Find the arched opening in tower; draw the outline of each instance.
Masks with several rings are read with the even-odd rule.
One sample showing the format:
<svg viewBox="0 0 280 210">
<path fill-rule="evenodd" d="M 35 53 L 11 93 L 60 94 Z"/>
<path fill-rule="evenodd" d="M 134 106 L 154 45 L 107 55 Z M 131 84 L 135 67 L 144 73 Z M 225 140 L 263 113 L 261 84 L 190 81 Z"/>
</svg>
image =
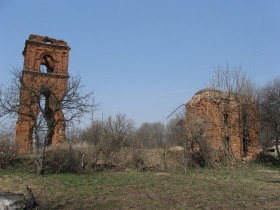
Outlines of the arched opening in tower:
<svg viewBox="0 0 280 210">
<path fill-rule="evenodd" d="M 39 100 L 38 104 L 39 108 L 39 113 L 36 120 L 36 126 L 37 126 L 35 130 L 37 136 L 35 136 L 36 141 L 39 141 L 36 143 L 44 144 L 48 146 L 52 144 L 52 139 L 54 134 L 55 124 L 54 112 L 50 106 L 50 98 L 51 94 L 49 90 L 45 88 L 42 88 L 40 92 Z"/>
<path fill-rule="evenodd" d="M 53 73 L 54 71 L 55 66 L 55 62 L 52 56 L 48 54 L 47 54 L 43 56 L 41 60 L 41 62 L 40 69 L 42 73 Z"/>
</svg>

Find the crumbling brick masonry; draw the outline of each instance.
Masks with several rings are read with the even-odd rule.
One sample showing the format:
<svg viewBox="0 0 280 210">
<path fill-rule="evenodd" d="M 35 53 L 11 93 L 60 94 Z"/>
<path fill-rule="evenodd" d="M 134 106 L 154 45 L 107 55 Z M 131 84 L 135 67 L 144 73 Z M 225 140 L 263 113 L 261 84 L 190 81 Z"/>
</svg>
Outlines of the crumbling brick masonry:
<svg viewBox="0 0 280 210">
<path fill-rule="evenodd" d="M 251 159 L 255 157 L 258 151 L 258 143 L 259 123 L 257 115 L 257 109 L 256 104 L 252 98 L 244 96 L 239 96 L 232 93 L 228 93 L 212 89 L 205 89 L 196 93 L 186 105 L 186 127 L 190 126 L 191 120 L 188 118 L 194 114 L 207 121 L 207 127 L 204 135 L 206 138 L 208 146 L 215 149 L 223 149 L 231 151 L 234 156 L 238 159 L 244 158 L 245 157 Z"/>
<path fill-rule="evenodd" d="M 26 39 L 24 51 L 23 50 L 24 62 L 21 78 L 20 101 L 19 116 L 16 125 L 16 136 L 18 153 L 25 153 L 32 150 L 33 134 L 34 123 L 39 112 L 38 101 L 41 96 L 44 96 L 46 105 L 45 110 L 50 119 L 52 116 L 56 123 L 49 123 L 49 126 L 53 126 L 53 132 L 49 133 L 51 141 L 50 144 L 53 143 L 63 142 L 65 139 L 65 127 L 64 116 L 59 103 L 62 99 L 67 91 L 68 73 L 68 61 L 70 48 L 65 41 L 55 39 L 44 36 L 34 35 L 30 35 L 28 41 Z"/>
</svg>

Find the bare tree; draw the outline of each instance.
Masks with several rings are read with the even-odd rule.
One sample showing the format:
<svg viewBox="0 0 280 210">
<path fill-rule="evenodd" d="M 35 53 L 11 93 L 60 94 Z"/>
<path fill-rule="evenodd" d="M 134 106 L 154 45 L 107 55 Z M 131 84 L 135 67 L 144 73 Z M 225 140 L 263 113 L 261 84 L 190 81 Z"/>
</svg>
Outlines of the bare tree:
<svg viewBox="0 0 280 210">
<path fill-rule="evenodd" d="M 240 97 L 245 96 L 254 96 L 256 92 L 255 91 L 255 86 L 250 77 L 242 70 L 242 66 L 233 66 L 231 67 L 228 63 L 224 66 L 217 66 L 215 69 L 213 77 L 210 80 L 210 87 L 222 91 L 240 98 L 241 101 Z"/>
<path fill-rule="evenodd" d="M 108 142 L 111 147 L 111 149 L 120 149 L 120 148 L 129 146 L 132 144 L 135 132 L 135 124 L 132 120 L 128 119 L 127 118 L 125 114 L 116 114 L 115 118 L 109 116 L 107 120 L 105 121 L 104 126 L 104 138 L 105 142 Z"/>
<path fill-rule="evenodd" d="M 88 142 L 93 146 L 99 146 L 103 150 L 109 153 L 114 150 L 118 150 L 123 147 L 127 147 L 134 146 L 135 128 L 135 124 L 133 120 L 127 118 L 125 114 L 116 114 L 114 117 L 110 116 L 106 119 L 101 121 L 97 120 L 92 121 L 90 126 L 82 130 L 80 137 L 80 141 Z"/>
<path fill-rule="evenodd" d="M 166 144 L 170 146 L 183 146 L 185 145 L 186 133 L 186 126 L 185 122 L 186 114 L 185 107 L 179 111 L 174 117 L 169 120 L 166 126 Z"/>
<path fill-rule="evenodd" d="M 28 81 L 23 81 L 22 78 L 21 71 L 14 69 L 12 72 L 12 81 L 6 86 L 2 85 L 0 89 L 0 103 L 1 117 L 8 115 L 16 119 L 19 115 L 26 119 L 30 119 L 34 122 L 33 129 L 33 135 L 36 144 L 37 162 L 37 173 L 42 174 L 44 170 L 44 157 L 46 148 L 51 144 L 52 138 L 56 125 L 66 126 L 80 119 L 84 114 L 89 112 L 92 105 L 90 102 L 92 102 L 93 92 L 85 93 L 82 92 L 83 86 L 82 86 L 80 77 L 69 77 L 66 90 L 63 94 L 58 96 L 57 93 L 53 93 L 51 86 L 56 84 L 41 84 L 40 88 L 33 88 L 27 85 Z M 19 100 L 19 95 L 24 93 L 27 96 L 25 100 Z M 52 103 L 50 104 L 50 99 Z"/>
<path fill-rule="evenodd" d="M 98 145 L 103 140 L 104 136 L 104 131 L 105 125 L 104 127 L 104 122 L 99 120 L 94 120 L 96 121 L 92 121 L 91 125 L 88 127 L 82 130 L 80 137 L 80 140 L 83 141 L 90 143 L 93 147 L 93 145 Z"/>
<path fill-rule="evenodd" d="M 262 133 L 265 132 L 269 132 L 271 136 L 266 136 L 269 138 L 273 137 L 276 140 L 275 143 L 278 159 L 278 163 L 280 167 L 280 154 L 279 150 L 280 132 L 280 77 L 278 77 L 271 81 L 266 84 L 260 91 L 259 100 L 260 114 L 262 122 Z"/>
<path fill-rule="evenodd" d="M 163 146 L 164 131 L 164 125 L 160 122 L 157 122 L 153 123 L 143 123 L 138 129 L 136 133 L 136 134 L 138 145 L 139 143 L 142 148 L 157 148 Z"/>
<path fill-rule="evenodd" d="M 231 107 L 230 101 L 235 100 L 238 105 L 238 114 L 237 112 L 238 120 L 233 125 L 229 125 L 229 127 L 234 127 L 238 126 L 241 149 L 241 153 L 244 158 L 247 154 L 248 136 L 248 129 L 253 127 L 255 128 L 259 126 L 258 119 L 258 112 L 256 104 L 254 101 L 256 99 L 257 93 L 255 85 L 252 81 L 250 77 L 243 71 L 241 66 L 229 66 L 229 63 L 224 66 L 218 66 L 215 70 L 213 77 L 210 80 L 210 88 L 223 92 L 223 94 L 217 94 L 217 97 L 224 97 L 217 100 L 224 100 L 228 101 L 227 105 L 220 108 L 221 116 L 220 114 L 221 121 L 225 120 L 223 118 L 229 113 L 222 113 L 225 112 L 231 112 L 236 107 Z M 250 115 L 251 121 L 246 120 L 246 116 Z"/>
<path fill-rule="evenodd" d="M 66 137 L 67 141 L 71 144 L 75 144 L 82 143 L 81 134 L 82 136 L 83 130 L 83 129 L 74 125 L 72 126 L 67 127 L 66 132 Z"/>
<path fill-rule="evenodd" d="M 1 124 L 0 133 L 0 169 L 3 168 L 7 167 L 10 163 L 11 160 L 15 157 L 16 149 L 14 135 L 15 137 L 13 126 L 9 125 L 8 126 L 6 125 Z"/>
</svg>

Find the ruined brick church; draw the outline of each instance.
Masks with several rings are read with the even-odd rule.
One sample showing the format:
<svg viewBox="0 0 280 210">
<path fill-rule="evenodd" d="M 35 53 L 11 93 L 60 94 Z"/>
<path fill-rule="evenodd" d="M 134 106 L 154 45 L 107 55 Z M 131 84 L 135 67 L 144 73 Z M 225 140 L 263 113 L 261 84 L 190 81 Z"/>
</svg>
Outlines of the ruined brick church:
<svg viewBox="0 0 280 210">
<path fill-rule="evenodd" d="M 258 141 L 259 123 L 256 112 L 256 104 L 252 98 L 243 95 L 242 98 L 247 100 L 241 100 L 238 95 L 231 93 L 224 92 L 213 89 L 204 89 L 197 92 L 186 105 L 186 127 L 190 126 L 191 122 L 190 116 L 195 116 L 205 121 L 207 125 L 204 134 L 203 134 L 209 147 L 215 149 L 224 149 L 231 152 L 237 159 L 247 158 L 248 159 L 254 159 L 258 151 Z"/>
<path fill-rule="evenodd" d="M 18 153 L 25 153 L 32 150 L 33 134 L 35 121 L 39 113 L 38 101 L 43 96 L 45 101 L 44 113 L 48 126 L 52 126 L 51 132 L 48 134 L 50 140 L 49 144 L 61 142 L 65 141 L 65 127 L 64 116 L 60 103 L 67 90 L 68 74 L 68 61 L 70 48 L 66 42 L 62 40 L 58 40 L 44 36 L 34 35 L 30 35 L 28 39 L 25 43 L 25 47 L 23 51 L 24 61 L 21 77 L 21 86 L 19 100 L 20 98 L 19 116 L 16 125 L 16 136 Z"/>
</svg>

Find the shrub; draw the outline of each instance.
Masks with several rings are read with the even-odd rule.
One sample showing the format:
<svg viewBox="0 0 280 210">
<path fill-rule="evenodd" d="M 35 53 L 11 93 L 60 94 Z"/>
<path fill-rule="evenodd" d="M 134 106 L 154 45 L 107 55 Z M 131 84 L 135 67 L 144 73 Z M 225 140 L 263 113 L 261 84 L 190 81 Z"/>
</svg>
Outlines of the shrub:
<svg viewBox="0 0 280 210">
<path fill-rule="evenodd" d="M 81 154 L 75 150 L 73 148 L 71 145 L 60 145 L 52 148 L 45 153 L 45 171 L 48 172 L 77 172 L 81 170 Z"/>
<path fill-rule="evenodd" d="M 14 158 L 15 158 L 16 152 L 15 142 L 12 140 L 6 139 L 4 138 L 0 139 L 0 169 L 3 169 L 9 166 Z"/>
</svg>

